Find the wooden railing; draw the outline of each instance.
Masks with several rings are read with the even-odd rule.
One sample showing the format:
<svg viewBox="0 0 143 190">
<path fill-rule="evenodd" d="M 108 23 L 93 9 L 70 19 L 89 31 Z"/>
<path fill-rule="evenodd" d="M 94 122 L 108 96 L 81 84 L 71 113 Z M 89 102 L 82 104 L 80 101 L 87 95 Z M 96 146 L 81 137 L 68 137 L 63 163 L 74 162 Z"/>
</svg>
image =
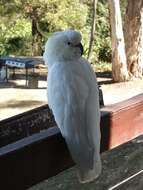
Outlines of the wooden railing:
<svg viewBox="0 0 143 190">
<path fill-rule="evenodd" d="M 18 190 L 23 190 L 43 180 L 55 175 L 64 170 L 74 165 L 74 164 L 69 153 L 65 142 L 61 135 L 61 134 L 47 105 L 41 107 L 8 119 L 0 122 L 0 188 L 3 190 L 7 190 L 11 189 Z M 108 150 L 117 146 L 134 138 L 143 133 L 143 129 L 142 125 L 143 121 L 143 94 L 142 94 L 130 99 L 114 105 L 101 108 L 101 152 Z"/>
</svg>

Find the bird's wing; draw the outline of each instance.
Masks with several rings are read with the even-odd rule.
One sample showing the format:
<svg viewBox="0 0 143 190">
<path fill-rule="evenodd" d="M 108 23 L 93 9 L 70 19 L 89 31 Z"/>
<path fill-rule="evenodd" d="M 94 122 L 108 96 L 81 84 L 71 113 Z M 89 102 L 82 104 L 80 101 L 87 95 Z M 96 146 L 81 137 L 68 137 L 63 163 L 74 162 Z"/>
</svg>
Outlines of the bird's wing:
<svg viewBox="0 0 143 190">
<path fill-rule="evenodd" d="M 100 137 L 101 139 L 100 130 L 100 113 L 99 96 L 99 90 L 97 81 L 96 76 L 90 65 L 83 57 L 81 60 L 82 64 L 84 63 L 85 68 L 86 72 L 86 74 L 88 77 L 90 89 L 90 92 L 87 99 L 86 104 L 86 124 L 88 127 L 88 133 L 89 137 L 88 138 L 90 139 L 90 143 L 95 147 L 95 151 L 99 152 L 100 150 Z M 99 153 L 95 154 L 98 155 L 98 154 Z"/>
<path fill-rule="evenodd" d="M 49 73 L 48 86 L 48 99 L 49 105 L 52 110 L 56 120 L 57 124 L 60 129 L 62 134 L 66 140 L 67 143 L 73 158 L 81 166 L 89 165 L 86 167 L 92 168 L 93 164 L 94 152 L 95 152 L 94 148 L 93 139 L 90 138 L 94 135 L 92 132 L 92 127 L 87 126 L 90 124 L 88 117 L 90 113 L 86 110 L 88 105 L 89 92 L 89 88 L 83 78 L 78 75 L 72 73 L 71 74 L 69 70 L 63 73 L 63 68 L 59 66 L 59 68 L 55 68 Z M 90 137 L 90 133 L 92 136 Z M 82 159 L 81 157 L 82 154 Z"/>
</svg>

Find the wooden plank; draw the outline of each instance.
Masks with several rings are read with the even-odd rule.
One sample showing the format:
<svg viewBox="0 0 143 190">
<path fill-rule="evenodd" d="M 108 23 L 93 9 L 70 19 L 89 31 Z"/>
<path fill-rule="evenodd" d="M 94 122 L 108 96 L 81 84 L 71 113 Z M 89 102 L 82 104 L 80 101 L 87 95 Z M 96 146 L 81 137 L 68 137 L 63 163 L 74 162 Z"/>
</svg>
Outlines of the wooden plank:
<svg viewBox="0 0 143 190">
<path fill-rule="evenodd" d="M 0 147 L 1 147 L 10 143 L 12 143 L 23 138 L 30 136 L 33 134 L 38 133 L 41 131 L 50 127 L 56 126 L 56 124 L 53 116 L 47 104 L 43 106 L 39 107 L 26 112 L 9 118 L 4 120 L 0 121 Z"/>
<path fill-rule="evenodd" d="M 47 180 L 45 180 L 27 190 L 83 190 L 142 190 L 143 188 L 143 135 L 132 140 L 109 151 L 104 152 L 101 156 L 102 162 L 102 172 L 100 176 L 95 180 L 91 183 L 83 184 L 79 184 L 78 180 L 76 176 L 76 169 L 73 167 L 61 173 L 60 173 L 56 176 Z"/>
<path fill-rule="evenodd" d="M 39 126 L 39 131 L 31 134 L 30 136 L 26 135 L 21 139 L 17 141 L 7 145 L 0 148 L 0 166 L 1 170 L 0 175 L 1 183 L 0 188 L 6 190 L 12 189 L 17 190 L 23 190 L 43 180 L 55 175 L 64 170 L 72 166 L 73 162 L 68 151 L 65 143 L 62 137 L 58 128 L 56 127 L 49 128 L 48 123 L 48 118 L 43 115 L 43 119 L 41 121 L 41 116 L 39 116 L 40 120 L 35 123 L 34 125 Z M 131 99 L 115 105 L 102 108 L 101 111 L 101 132 L 102 136 L 101 143 L 101 152 L 108 150 L 125 142 L 132 139 L 140 134 L 143 134 L 143 129 L 142 125 L 143 121 L 143 94 Z M 13 118 L 0 122 L 2 128 L 4 131 L 4 126 L 9 129 L 15 126 L 16 128 L 17 122 L 21 127 L 21 122 L 24 128 L 30 129 L 33 124 L 32 119 L 35 120 L 35 114 L 39 113 L 43 114 L 42 109 L 44 110 L 48 108 L 44 106 L 35 110 L 35 109 L 27 113 L 21 114 Z M 46 123 L 47 125 L 43 130 L 43 124 Z M 10 125 L 13 123 L 14 121 L 14 125 Z M 34 117 L 31 116 L 34 114 Z"/>
<path fill-rule="evenodd" d="M 58 129 L 53 127 L 53 128 L 45 130 L 42 134 L 37 134 L 30 136 L 15 143 L 10 144 L 4 147 L 0 148 L 0 182 L 1 180 L 0 187 L 1 189 L 6 190 L 12 189 L 17 190 L 23 190 L 45 179 L 55 175 L 64 170 L 72 166 L 73 162 L 71 158 L 65 143 Z"/>
<path fill-rule="evenodd" d="M 109 113 L 108 123 L 106 127 L 109 129 L 105 131 L 108 131 L 108 134 L 106 138 L 108 138 L 108 149 L 110 149 L 115 147 L 132 139 L 142 134 L 143 134 L 143 94 L 141 94 L 129 99 L 124 101 L 120 103 L 114 104 L 115 105 L 105 107 L 101 109 L 102 112 L 106 112 Z M 103 123 L 103 131 L 105 130 L 105 126 Z"/>
</svg>

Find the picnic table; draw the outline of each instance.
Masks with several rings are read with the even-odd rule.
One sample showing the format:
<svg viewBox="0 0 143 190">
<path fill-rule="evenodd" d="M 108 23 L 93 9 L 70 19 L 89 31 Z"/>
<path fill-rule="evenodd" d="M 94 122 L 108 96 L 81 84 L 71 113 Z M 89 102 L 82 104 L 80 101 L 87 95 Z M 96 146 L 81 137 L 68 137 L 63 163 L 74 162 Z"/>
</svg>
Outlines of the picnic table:
<svg viewBox="0 0 143 190">
<path fill-rule="evenodd" d="M 3 57 L 0 57 L 0 68 L 5 67 L 6 74 L 5 78 L 8 83 L 8 67 L 11 68 L 13 68 L 13 75 L 15 72 L 15 68 L 18 68 L 25 69 L 26 85 L 27 87 L 28 81 L 28 70 L 29 68 L 33 68 L 33 72 L 34 72 L 34 68 L 39 65 L 44 65 L 44 62 L 42 58 L 40 57 L 12 57 L 7 56 Z"/>
</svg>

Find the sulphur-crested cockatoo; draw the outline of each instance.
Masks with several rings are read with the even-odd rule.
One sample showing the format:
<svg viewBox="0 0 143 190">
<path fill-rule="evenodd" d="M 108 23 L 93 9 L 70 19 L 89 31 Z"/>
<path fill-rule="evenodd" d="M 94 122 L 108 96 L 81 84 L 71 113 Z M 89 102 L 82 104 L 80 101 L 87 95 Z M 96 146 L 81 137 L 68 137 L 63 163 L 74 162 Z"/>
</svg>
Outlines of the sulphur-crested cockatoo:
<svg viewBox="0 0 143 190">
<path fill-rule="evenodd" d="M 80 56 L 83 54 L 83 48 L 81 42 L 81 36 L 79 32 L 72 30 L 66 30 L 66 31 L 54 33 L 48 40 L 45 46 L 45 51 L 43 56 L 46 63 L 48 67 L 48 103 L 53 113 L 58 126 L 62 134 L 65 139 L 69 149 L 72 157 L 77 166 L 79 181 L 82 183 L 90 182 L 91 181 L 98 177 L 101 172 L 100 147 L 100 120 L 99 99 L 99 95 L 97 83 L 95 74 L 86 60 Z"/>
</svg>

